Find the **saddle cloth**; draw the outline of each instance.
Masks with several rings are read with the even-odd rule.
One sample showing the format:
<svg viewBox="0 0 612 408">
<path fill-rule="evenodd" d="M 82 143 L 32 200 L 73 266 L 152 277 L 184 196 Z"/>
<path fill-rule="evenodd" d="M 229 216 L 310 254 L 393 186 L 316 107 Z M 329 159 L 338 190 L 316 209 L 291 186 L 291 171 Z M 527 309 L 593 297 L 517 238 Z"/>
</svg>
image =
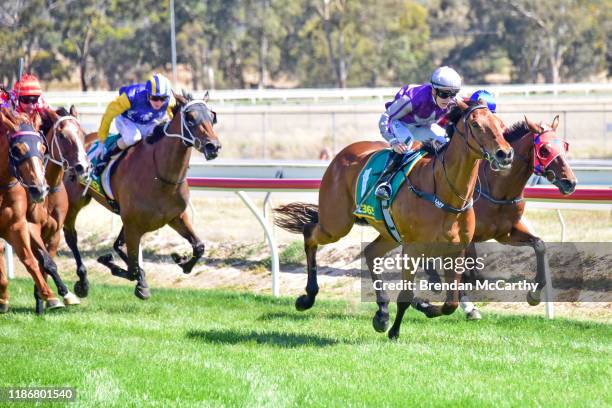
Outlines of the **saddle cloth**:
<svg viewBox="0 0 612 408">
<path fill-rule="evenodd" d="M 356 217 L 380 221 L 384 220 L 382 204 L 376 197 L 374 193 L 389 157 L 391 149 L 385 149 L 373 154 L 359 174 L 356 182 L 355 195 L 356 209 L 353 213 Z M 419 150 L 410 155 L 407 155 L 404 161 L 390 181 L 392 188 L 392 195 L 388 203 L 389 208 L 395 198 L 399 189 L 418 161 L 428 153 L 422 150 Z"/>
</svg>

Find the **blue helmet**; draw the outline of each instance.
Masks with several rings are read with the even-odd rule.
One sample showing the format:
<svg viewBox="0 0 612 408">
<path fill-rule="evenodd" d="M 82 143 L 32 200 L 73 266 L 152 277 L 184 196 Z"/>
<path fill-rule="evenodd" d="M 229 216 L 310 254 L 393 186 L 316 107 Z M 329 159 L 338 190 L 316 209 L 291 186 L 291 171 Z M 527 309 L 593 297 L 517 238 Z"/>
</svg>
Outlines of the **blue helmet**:
<svg viewBox="0 0 612 408">
<path fill-rule="evenodd" d="M 496 106 L 497 106 L 495 98 L 489 91 L 485 90 L 479 90 L 477 91 L 476 91 L 471 95 L 470 100 L 474 101 L 478 101 L 480 99 L 484 100 L 487 104 L 488 108 L 491 112 L 496 113 Z"/>
<path fill-rule="evenodd" d="M 151 76 L 148 80 L 145 87 L 147 92 L 149 96 L 169 97 L 172 91 L 170 81 L 166 77 L 158 73 Z"/>
</svg>

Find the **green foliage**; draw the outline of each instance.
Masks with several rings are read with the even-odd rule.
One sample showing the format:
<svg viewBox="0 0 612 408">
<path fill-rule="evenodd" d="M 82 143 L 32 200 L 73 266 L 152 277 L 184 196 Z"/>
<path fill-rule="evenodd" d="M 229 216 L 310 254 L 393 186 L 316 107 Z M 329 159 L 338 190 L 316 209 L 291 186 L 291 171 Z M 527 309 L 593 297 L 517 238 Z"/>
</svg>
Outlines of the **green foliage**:
<svg viewBox="0 0 612 408">
<path fill-rule="evenodd" d="M 466 83 L 486 83 L 490 74 L 505 75 L 515 82 L 535 82 L 582 81 L 612 70 L 609 46 L 611 36 L 612 0 L 509 0 L 269 0 L 175 0 L 177 61 L 191 73 L 192 88 L 232 88 L 286 86 L 317 87 L 344 86 L 394 86 L 425 81 L 434 67 L 441 64 L 453 65 L 464 77 Z M 171 67 L 169 13 L 169 1 L 141 0 L 82 0 L 76 1 L 4 0 L 0 9 L 0 82 L 11 83 L 15 80 L 18 58 L 25 57 L 26 67 L 48 81 L 66 79 L 77 72 L 82 89 L 101 88 L 116 89 L 123 84 L 141 80 L 154 70 L 168 73 Z"/>
</svg>

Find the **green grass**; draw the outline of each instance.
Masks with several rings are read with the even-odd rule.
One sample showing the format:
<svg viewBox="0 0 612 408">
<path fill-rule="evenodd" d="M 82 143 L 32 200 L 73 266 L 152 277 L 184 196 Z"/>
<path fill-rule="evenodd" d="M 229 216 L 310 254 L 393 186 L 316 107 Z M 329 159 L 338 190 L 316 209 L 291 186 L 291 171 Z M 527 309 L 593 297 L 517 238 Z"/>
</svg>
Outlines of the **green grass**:
<svg viewBox="0 0 612 408">
<path fill-rule="evenodd" d="M 0 386 L 54 385 L 76 387 L 79 405 L 91 406 L 347 406 L 611 406 L 612 400 L 609 390 L 612 333 L 610 325 L 593 322 L 488 314 L 479 322 L 468 322 L 459 314 L 430 321 L 411 309 L 406 315 L 400 340 L 393 343 L 371 329 L 372 304 L 351 305 L 343 302 L 321 301 L 308 313 L 295 312 L 292 298 L 276 298 L 234 292 L 157 289 L 146 303 L 133 297 L 131 286 L 94 286 L 84 306 L 40 317 L 31 313 L 31 281 L 11 281 L 12 312 L 0 317 L 0 346 L 3 351 Z"/>
</svg>

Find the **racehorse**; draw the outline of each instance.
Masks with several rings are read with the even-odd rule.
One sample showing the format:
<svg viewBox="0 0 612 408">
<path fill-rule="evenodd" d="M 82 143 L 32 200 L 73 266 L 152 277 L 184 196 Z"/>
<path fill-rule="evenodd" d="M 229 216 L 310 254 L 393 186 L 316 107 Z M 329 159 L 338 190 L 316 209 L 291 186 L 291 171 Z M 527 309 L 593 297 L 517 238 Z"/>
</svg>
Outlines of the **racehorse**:
<svg viewBox="0 0 612 408">
<path fill-rule="evenodd" d="M 45 145 L 39 133 L 33 130 L 39 127 L 40 123 L 31 124 L 26 116 L 14 114 L 6 108 L 1 108 L 0 114 L 0 237 L 5 239 L 14 249 L 18 257 L 34 280 L 36 288 L 49 310 L 65 307 L 56 297 L 44 279 L 30 245 L 27 218 L 28 196 L 35 202 L 42 202 L 49 191 L 44 175 L 43 164 L 43 156 L 45 152 Z M 0 312 L 4 313 L 8 311 L 9 299 L 7 274 L 4 265 L 4 246 L 2 245 L 0 257 Z"/>
<path fill-rule="evenodd" d="M 513 159 L 513 150 L 503 137 L 500 123 L 483 103 L 457 101 L 457 106 L 449 113 L 456 121 L 455 135 L 440 154 L 433 157 L 426 157 L 416 163 L 391 206 L 391 212 L 402 243 L 416 243 L 420 245 L 405 248 L 409 255 L 421 255 L 422 251 L 430 256 L 439 256 L 440 247 L 429 243 L 453 244 L 450 252 L 444 256 L 458 257 L 472 239 L 475 226 L 474 214 L 471 204 L 480 160 L 484 158 L 498 169 L 509 168 Z M 305 294 L 296 299 L 296 308 L 303 311 L 313 306 L 319 288 L 317 282 L 316 253 L 318 245 L 333 243 L 346 235 L 355 223 L 353 212 L 356 208 L 355 195 L 356 179 L 372 154 L 389 146 L 384 142 L 359 142 L 347 146 L 333 159 L 322 178 L 319 194 L 319 206 L 301 203 L 294 203 L 275 209 L 275 224 L 286 230 L 304 235 L 308 277 Z M 419 310 L 431 317 L 453 313 L 458 306 L 458 292 L 454 290 L 448 292 L 443 308 L 415 299 L 411 291 L 403 291 L 398 299 L 398 312 L 393 326 L 389 333 L 389 338 L 397 338 L 404 313 L 411 303 Z M 368 267 L 372 274 L 374 259 L 383 256 L 398 244 L 381 221 L 368 221 L 380 234 L 364 251 Z M 382 289 L 376 291 L 378 310 L 373 319 L 374 328 L 382 333 L 387 330 L 389 319 L 388 307 L 389 295 Z M 446 280 L 458 282 L 461 278 L 453 271 L 447 271 Z M 404 280 L 412 279 L 405 269 L 402 274 Z M 430 197 L 431 201 L 419 197 Z"/>
<path fill-rule="evenodd" d="M 516 123 L 506 130 L 504 135 L 515 151 L 514 159 L 511 170 L 507 172 L 492 172 L 485 163 L 481 164 L 479 172 L 480 187 L 476 193 L 481 198 L 474 203 L 476 226 L 472 244 L 466 249 L 470 257 L 476 258 L 475 242 L 482 242 L 492 239 L 504 244 L 533 247 L 536 255 L 537 271 L 535 280 L 538 284 L 537 292 L 527 292 L 527 300 L 532 306 L 540 303 L 540 293 L 545 284 L 546 250 L 544 242 L 527 228 L 521 219 L 525 208 L 523 197 L 523 191 L 531 174 L 544 176 L 565 195 L 572 194 L 576 188 L 577 180 L 566 158 L 569 145 L 555 134 L 560 120 L 557 115 L 550 125 L 536 124 L 527 119 Z M 436 279 L 435 271 L 427 270 L 431 281 Z"/>
<path fill-rule="evenodd" d="M 57 267 L 53 259 L 56 254 L 61 238 L 61 231 L 68 208 L 68 198 L 63 181 L 65 173 L 75 177 L 82 176 L 88 170 L 89 166 L 83 143 L 85 135 L 76 117 L 76 111 L 71 106 L 71 113 L 60 107 L 57 112 L 49 109 L 43 117 L 42 127 L 46 137 L 47 152 L 45 170 L 45 177 L 50 189 L 44 203 L 37 203 L 30 201 L 27 214 L 32 248 L 44 273 L 51 276 L 57 288 L 59 294 L 67 305 L 76 305 L 80 303 L 78 298 L 68 290 L 58 273 Z M 42 301 L 35 291 L 37 313 L 42 311 Z"/>
<path fill-rule="evenodd" d="M 196 235 L 185 210 L 189 201 L 189 190 L 185 179 L 193 146 L 209 160 L 216 158 L 221 145 L 212 125 L 216 122 L 216 113 L 209 108 L 204 100 L 192 100 L 190 95 L 175 95 L 177 102 L 172 120 L 165 124 L 159 124 L 146 140 L 129 149 L 125 157 L 117 165 L 111 181 L 111 186 L 123 224 L 121 231 L 113 246 L 115 250 L 127 265 L 127 271 L 114 263 L 111 254 L 100 257 L 98 261 L 108 267 L 114 275 L 137 281 L 134 294 L 141 299 L 149 299 L 150 291 L 138 259 L 140 243 L 142 235 L 168 225 L 189 241 L 193 249 L 191 260 L 173 253 L 173 259 L 182 268 L 184 273 L 190 273 L 194 265 L 204 255 L 204 244 Z M 86 270 L 78 249 L 75 225 L 77 214 L 93 197 L 110 211 L 114 210 L 104 197 L 89 189 L 83 197 L 84 187 L 77 181 L 65 180 L 70 206 L 64 225 L 64 236 L 76 260 L 79 280 L 75 285 L 75 293 L 81 297 L 87 296 L 89 287 Z M 122 250 L 124 243 L 127 248 L 127 253 Z"/>
</svg>

